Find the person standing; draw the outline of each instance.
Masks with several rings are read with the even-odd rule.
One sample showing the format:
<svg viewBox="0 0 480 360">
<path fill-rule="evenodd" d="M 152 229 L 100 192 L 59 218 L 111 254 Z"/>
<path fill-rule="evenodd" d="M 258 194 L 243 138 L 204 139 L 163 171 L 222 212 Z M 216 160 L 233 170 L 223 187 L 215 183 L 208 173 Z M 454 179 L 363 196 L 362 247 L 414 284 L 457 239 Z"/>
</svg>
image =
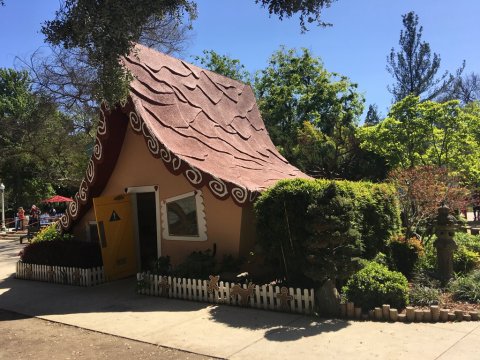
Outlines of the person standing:
<svg viewBox="0 0 480 360">
<path fill-rule="evenodd" d="M 30 229 L 35 228 L 39 228 L 40 226 L 40 218 L 39 220 L 40 214 L 40 209 L 35 206 L 37 205 L 32 205 L 31 209 L 30 210 L 29 224 Z"/>
<path fill-rule="evenodd" d="M 24 228 L 25 211 L 24 211 L 23 207 L 19 207 L 17 211 L 17 220 L 15 226 L 15 230 L 23 230 Z"/>
</svg>

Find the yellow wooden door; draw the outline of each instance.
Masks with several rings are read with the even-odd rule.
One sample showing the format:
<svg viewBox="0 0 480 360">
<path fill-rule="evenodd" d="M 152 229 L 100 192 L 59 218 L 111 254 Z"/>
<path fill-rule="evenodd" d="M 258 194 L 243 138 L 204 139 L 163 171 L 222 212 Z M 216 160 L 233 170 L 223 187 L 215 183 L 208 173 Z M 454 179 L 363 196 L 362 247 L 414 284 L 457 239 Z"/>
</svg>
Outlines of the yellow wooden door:
<svg viewBox="0 0 480 360">
<path fill-rule="evenodd" d="M 119 195 L 117 196 L 106 196 L 93 199 L 95 214 L 99 235 L 105 274 L 107 280 L 114 280 L 134 275 L 137 271 L 137 260 L 131 200 L 129 195 Z"/>
</svg>

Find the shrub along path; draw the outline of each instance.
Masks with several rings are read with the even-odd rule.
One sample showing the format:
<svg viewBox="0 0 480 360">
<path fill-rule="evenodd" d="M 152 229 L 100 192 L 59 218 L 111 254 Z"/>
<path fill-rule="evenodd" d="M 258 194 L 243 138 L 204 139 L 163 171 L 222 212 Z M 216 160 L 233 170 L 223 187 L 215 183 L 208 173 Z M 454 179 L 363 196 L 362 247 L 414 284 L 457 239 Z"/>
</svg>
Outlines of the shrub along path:
<svg viewBox="0 0 480 360">
<path fill-rule="evenodd" d="M 293 358 L 316 359 L 326 357 L 330 359 L 403 359 L 407 358 L 432 359 L 478 359 L 478 342 L 480 338 L 480 323 L 474 322 L 427 324 L 414 324 L 362 322 L 335 320 L 325 320 L 295 315 L 224 306 L 210 306 L 206 304 L 138 295 L 134 293 L 135 282 L 132 278 L 91 288 L 85 288 L 22 280 L 17 280 L 12 276 L 20 247 L 17 243 L 2 241 L 0 245 L 0 308 L 40 318 L 136 340 L 205 355 L 235 359 L 262 358 L 266 359 Z M 29 342 L 26 336 L 24 342 Z"/>
</svg>

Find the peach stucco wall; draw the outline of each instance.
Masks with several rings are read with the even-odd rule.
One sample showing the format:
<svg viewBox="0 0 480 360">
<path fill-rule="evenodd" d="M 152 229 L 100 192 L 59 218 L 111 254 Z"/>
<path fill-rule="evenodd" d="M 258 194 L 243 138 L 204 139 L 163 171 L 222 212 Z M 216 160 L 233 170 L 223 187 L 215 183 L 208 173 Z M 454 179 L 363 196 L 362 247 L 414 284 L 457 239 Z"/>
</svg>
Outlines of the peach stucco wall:
<svg viewBox="0 0 480 360">
<path fill-rule="evenodd" d="M 174 265 L 180 262 L 193 251 L 212 249 L 215 242 L 217 249 L 217 258 L 221 259 L 224 254 L 238 255 L 241 250 L 243 254 L 254 239 L 250 239 L 253 224 L 249 226 L 246 222 L 252 221 L 251 209 L 238 207 L 230 198 L 222 201 L 215 198 L 205 186 L 202 191 L 204 200 L 207 229 L 207 241 L 169 240 L 161 238 L 161 254 L 170 256 Z M 115 168 L 101 196 L 123 194 L 126 187 L 147 186 L 158 185 L 160 201 L 165 199 L 192 191 L 192 187 L 183 175 L 175 176 L 167 170 L 160 159 L 155 159 L 149 152 L 142 136 L 134 134 L 132 130 L 128 128 L 122 149 Z M 95 221 L 93 207 L 85 215 L 79 223 L 74 227 L 74 233 L 80 236 L 85 235 L 86 224 L 90 221 Z M 246 233 L 241 236 L 242 227 Z"/>
</svg>

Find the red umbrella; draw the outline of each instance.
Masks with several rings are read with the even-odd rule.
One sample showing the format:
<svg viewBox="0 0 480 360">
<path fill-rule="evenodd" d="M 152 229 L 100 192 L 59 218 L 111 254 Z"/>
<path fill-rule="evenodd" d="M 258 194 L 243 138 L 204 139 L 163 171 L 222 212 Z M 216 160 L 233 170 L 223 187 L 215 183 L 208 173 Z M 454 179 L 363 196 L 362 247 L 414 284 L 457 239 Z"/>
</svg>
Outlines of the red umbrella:
<svg viewBox="0 0 480 360">
<path fill-rule="evenodd" d="M 42 200 L 42 202 L 47 203 L 56 203 L 67 202 L 71 202 L 74 200 L 68 197 L 65 197 L 57 195 L 56 195 L 44 200 Z"/>
</svg>

